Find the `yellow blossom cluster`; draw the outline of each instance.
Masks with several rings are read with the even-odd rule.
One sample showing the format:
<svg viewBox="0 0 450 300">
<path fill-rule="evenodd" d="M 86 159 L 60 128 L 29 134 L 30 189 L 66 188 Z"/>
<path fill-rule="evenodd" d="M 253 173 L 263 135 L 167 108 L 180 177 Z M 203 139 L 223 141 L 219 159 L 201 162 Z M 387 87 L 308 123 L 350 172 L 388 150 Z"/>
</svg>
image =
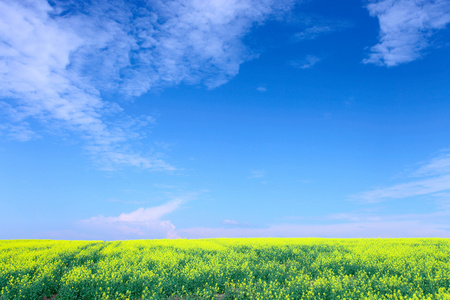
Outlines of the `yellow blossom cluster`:
<svg viewBox="0 0 450 300">
<path fill-rule="evenodd" d="M 307 238 L 247 238 L 243 239 L 159 240 L 141 240 L 106 242 L 100 241 L 5 240 L 0 242 L 0 300 L 13 299 L 38 300 L 54 298 L 67 300 L 94 299 L 173 299 L 256 299 L 348 299 L 405 299 L 450 300 L 450 240 L 444 239 L 329 239 Z"/>
</svg>

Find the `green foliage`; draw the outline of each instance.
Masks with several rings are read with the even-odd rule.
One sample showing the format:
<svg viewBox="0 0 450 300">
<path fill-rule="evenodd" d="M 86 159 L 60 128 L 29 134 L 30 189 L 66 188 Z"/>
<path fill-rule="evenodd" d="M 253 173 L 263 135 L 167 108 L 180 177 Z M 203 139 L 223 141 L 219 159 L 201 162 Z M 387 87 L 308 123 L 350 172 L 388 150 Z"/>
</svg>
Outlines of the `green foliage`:
<svg viewBox="0 0 450 300">
<path fill-rule="evenodd" d="M 62 241 L 38 240 L 0 241 L 0 300 L 13 299 L 40 300 L 53 297 L 66 300 L 93 299 L 178 299 L 339 299 L 450 299 L 450 241 L 446 239 L 328 239 L 251 238 L 243 239 L 165 240 L 141 240 L 114 242 L 88 241 Z"/>
</svg>

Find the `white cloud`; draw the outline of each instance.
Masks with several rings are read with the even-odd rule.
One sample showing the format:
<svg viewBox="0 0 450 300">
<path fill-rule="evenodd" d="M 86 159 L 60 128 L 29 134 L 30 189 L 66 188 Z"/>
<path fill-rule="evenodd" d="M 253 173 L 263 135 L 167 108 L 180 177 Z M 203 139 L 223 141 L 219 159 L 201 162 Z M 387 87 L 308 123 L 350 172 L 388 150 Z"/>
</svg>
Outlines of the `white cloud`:
<svg viewBox="0 0 450 300">
<path fill-rule="evenodd" d="M 116 218 L 111 219 L 115 221 L 130 222 L 140 222 L 157 221 L 163 216 L 173 211 L 179 207 L 182 202 L 181 200 L 174 200 L 163 205 L 155 207 L 147 208 L 140 208 L 134 212 L 128 213 L 124 213 Z"/>
<path fill-rule="evenodd" d="M 446 151 L 439 156 L 434 158 L 430 161 L 424 164 L 417 170 L 411 175 L 415 176 L 425 176 L 432 175 L 449 174 L 450 172 L 450 152 Z"/>
<path fill-rule="evenodd" d="M 35 135 L 28 121 L 37 120 L 48 129 L 52 131 L 66 130 L 77 134 L 86 141 L 86 149 L 105 169 L 110 169 L 112 165 L 130 165 L 153 169 L 174 169 L 171 166 L 153 157 L 145 157 L 125 148 L 123 144 L 131 139 L 141 137 L 137 129 L 152 122 L 151 118 L 146 117 L 133 120 L 122 113 L 120 106 L 102 100 L 98 89 L 90 83 L 76 67 L 76 59 L 85 48 L 98 48 L 106 46 L 113 41 L 113 35 L 108 32 L 97 32 L 94 37 L 94 27 L 90 33 L 85 29 L 93 26 L 91 21 L 83 18 L 54 18 L 50 16 L 56 11 L 45 1 L 0 1 L 0 8 L 0 92 L 0 96 L 5 99 L 1 103 L 2 110 L 7 116 L 5 124 L 2 129 L 20 140 L 26 140 Z M 122 119 L 127 119 L 135 125 L 116 123 L 111 124 L 105 119 L 113 114 Z M 116 59 L 117 55 L 110 58 Z"/>
<path fill-rule="evenodd" d="M 177 229 L 171 222 L 162 218 L 168 214 L 177 210 L 185 201 L 177 199 L 162 205 L 150 208 L 142 208 L 130 213 L 125 213 L 115 217 L 96 217 L 81 221 L 76 229 L 46 232 L 36 236 L 38 238 L 106 239 L 111 240 L 146 238 L 210 238 L 233 237 L 313 237 L 336 238 L 380 238 L 421 237 L 433 237 L 450 238 L 450 225 L 449 221 L 450 211 L 448 204 L 449 195 L 438 195 L 447 199 L 447 206 L 442 209 L 426 213 L 386 214 L 375 211 L 352 212 L 338 213 L 316 217 L 287 217 L 291 221 L 301 222 L 304 224 L 274 224 L 267 227 L 256 228 L 245 222 L 228 219 L 222 221 L 223 227 L 197 227 Z M 316 224 L 319 220 L 323 224 Z"/>
<path fill-rule="evenodd" d="M 182 238 L 206 238 L 237 237 L 313 237 L 336 238 L 375 238 L 379 237 L 384 238 L 407 237 L 441 237 L 446 238 L 450 237 L 450 231 L 443 228 L 441 224 L 429 223 L 425 223 L 415 220 L 402 220 L 400 221 L 372 222 L 363 221 L 359 222 L 319 225 L 296 225 L 286 224 L 274 225 L 267 228 L 219 228 L 199 227 L 177 230 L 177 234 Z"/>
<path fill-rule="evenodd" d="M 335 27 L 327 25 L 317 25 L 307 28 L 301 32 L 295 34 L 295 39 L 300 41 L 303 40 L 311 40 L 315 39 L 321 35 L 332 32 L 337 30 Z"/>
<path fill-rule="evenodd" d="M 323 220 L 339 220 L 343 222 L 387 222 L 404 221 L 422 223 L 427 223 L 431 224 L 435 223 L 444 228 L 450 228 L 450 223 L 448 222 L 448 218 L 450 215 L 450 210 L 447 208 L 425 213 L 414 213 L 392 214 L 382 214 L 373 212 L 357 213 L 352 212 L 348 213 L 343 213 L 333 214 L 327 215 L 322 217 Z"/>
<path fill-rule="evenodd" d="M 37 136 L 37 134 L 29 129 L 27 125 L 27 124 L 20 125 L 10 124 L 0 124 L 0 133 L 5 132 L 6 132 L 8 136 L 12 139 L 20 141 L 28 141 L 32 139 Z"/>
<path fill-rule="evenodd" d="M 416 171 L 412 172 L 411 176 L 417 177 L 421 177 L 420 179 L 398 184 L 388 187 L 378 188 L 352 196 L 351 199 L 370 203 L 374 203 L 394 199 L 399 199 L 416 196 L 428 195 L 432 195 L 450 190 L 450 170 L 448 153 L 445 154 L 433 159 L 429 162 L 424 164 Z"/>
<path fill-rule="evenodd" d="M 239 222 L 235 220 L 226 219 L 222 221 L 222 224 L 227 225 L 238 225 L 239 223 Z"/>
<path fill-rule="evenodd" d="M 260 178 L 265 177 L 266 173 L 264 170 L 253 170 L 255 171 L 251 171 L 251 176 L 250 174 L 249 178 Z"/>
<path fill-rule="evenodd" d="M 308 55 L 302 60 L 291 61 L 289 64 L 294 67 L 296 68 L 305 69 L 310 68 L 322 60 L 318 57 L 313 55 Z"/>
<path fill-rule="evenodd" d="M 115 217 L 109 217 L 99 216 L 79 221 L 79 226 L 83 231 L 88 231 L 87 235 L 91 238 L 99 237 L 103 239 L 122 239 L 145 238 L 176 238 L 178 237 L 175 231 L 175 226 L 168 220 L 161 220 L 164 216 L 178 209 L 184 200 L 180 199 L 176 199 L 162 205 L 154 207 L 141 208 L 129 213 L 123 213 Z"/>
<path fill-rule="evenodd" d="M 234 220 L 228 219 L 226 219 L 222 221 L 222 224 L 225 225 L 235 226 L 242 227 L 246 227 L 250 225 L 248 222 L 241 222 Z"/>
<path fill-rule="evenodd" d="M 234 238 L 257 237 L 290 237 L 288 238 L 303 237 L 340 238 L 402 238 L 429 237 L 450 238 L 450 227 L 448 223 L 438 222 L 431 220 L 424 221 L 423 219 L 404 216 L 397 219 L 389 218 L 385 220 L 365 220 L 360 218 L 356 221 L 319 225 L 315 224 L 311 225 L 280 224 L 262 228 L 225 228 L 197 227 L 182 229 L 175 229 L 171 238 L 189 238 L 193 239 L 204 238 Z M 35 237 L 38 238 L 47 238 L 98 239 L 104 238 L 104 235 L 95 236 L 71 230 L 65 230 L 54 232 L 47 232 Z M 115 237 L 108 239 L 124 239 L 123 235 L 120 236 Z M 125 230 L 131 233 L 127 236 L 136 236 L 129 230 Z M 448 219 L 448 213 L 445 217 Z"/>
<path fill-rule="evenodd" d="M 446 0 L 384 0 L 373 2 L 367 5 L 370 15 L 378 18 L 380 27 L 379 43 L 372 47 L 369 57 L 362 62 L 367 63 L 373 63 L 379 65 L 384 65 L 390 67 L 415 60 L 421 57 L 424 50 L 430 46 L 430 38 L 437 30 L 445 28 L 450 21 L 450 3 Z"/>
<path fill-rule="evenodd" d="M 143 127 L 153 122 L 149 119 L 128 117 L 118 103 L 106 101 L 103 95 L 120 95 L 124 98 L 138 96 L 150 90 L 183 83 L 204 85 L 212 88 L 224 83 L 237 74 L 241 63 L 255 56 L 243 45 L 242 39 L 255 24 L 261 24 L 270 16 L 280 14 L 292 7 L 294 1 L 256 0 L 209 1 L 205 0 L 187 1 L 151 1 L 147 6 L 136 8 L 134 3 L 117 1 L 113 2 L 97 1 L 86 3 L 63 1 L 53 1 L 51 6 L 46 0 L 0 0 L 0 96 L 3 100 L 0 104 L 0 109 L 5 116 L 1 130 L 20 140 L 30 139 L 36 130 L 30 123 L 37 121 L 48 130 L 55 132 L 63 131 L 75 133 L 85 141 L 86 149 L 96 161 L 108 170 L 117 165 L 129 165 L 151 169 L 175 169 L 153 153 L 143 155 L 126 146 L 131 140 L 145 137 Z M 135 123 L 132 127 L 118 121 L 125 119 Z"/>
<path fill-rule="evenodd" d="M 325 19 L 315 16 L 303 16 L 302 21 L 306 27 L 305 29 L 299 32 L 294 35 L 294 40 L 297 41 L 314 40 L 321 36 L 331 33 L 341 31 L 354 25 L 348 21 L 344 20 L 337 20 Z"/>
<path fill-rule="evenodd" d="M 366 202 L 377 202 L 384 201 L 390 199 L 398 199 L 422 195 L 427 195 L 438 192 L 444 191 L 450 189 L 450 175 L 446 175 L 433 178 L 422 180 L 399 184 L 390 187 L 384 188 L 380 188 L 365 192 L 354 196 L 354 199 Z"/>
<path fill-rule="evenodd" d="M 266 92 L 267 90 L 267 88 L 263 86 L 259 86 L 258 88 L 257 86 L 257 91 L 262 92 Z"/>
<path fill-rule="evenodd" d="M 151 51 L 140 51 L 137 60 L 148 62 L 141 64 L 150 74 L 156 72 L 156 76 L 152 76 L 148 84 L 177 84 L 181 82 L 194 83 L 201 82 L 211 88 L 221 85 L 237 74 L 241 63 L 251 58 L 253 54 L 246 49 L 241 40 L 254 24 L 262 22 L 272 14 L 290 9 L 293 1 L 277 1 L 267 0 L 263 1 L 245 0 L 217 1 L 198 0 L 194 1 L 160 1 L 159 6 L 159 18 L 165 20 L 162 24 L 154 23 L 148 24 L 149 18 L 145 25 L 138 29 L 145 33 L 139 42 L 152 45 Z"/>
</svg>

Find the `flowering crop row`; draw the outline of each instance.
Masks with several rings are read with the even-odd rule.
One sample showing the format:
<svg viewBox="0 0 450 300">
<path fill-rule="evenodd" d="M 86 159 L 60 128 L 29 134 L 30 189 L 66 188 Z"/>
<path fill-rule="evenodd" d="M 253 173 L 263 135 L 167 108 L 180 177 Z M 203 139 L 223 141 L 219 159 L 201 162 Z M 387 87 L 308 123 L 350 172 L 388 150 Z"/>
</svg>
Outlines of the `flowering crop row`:
<svg viewBox="0 0 450 300">
<path fill-rule="evenodd" d="M 0 241 L 0 300 L 13 299 L 40 300 L 53 297 L 66 300 L 95 299 L 295 299 L 450 299 L 450 239 L 347 239 L 249 238 L 243 239 L 164 240 L 143 240 L 108 242 L 96 241 L 62 241 L 38 240 Z"/>
</svg>

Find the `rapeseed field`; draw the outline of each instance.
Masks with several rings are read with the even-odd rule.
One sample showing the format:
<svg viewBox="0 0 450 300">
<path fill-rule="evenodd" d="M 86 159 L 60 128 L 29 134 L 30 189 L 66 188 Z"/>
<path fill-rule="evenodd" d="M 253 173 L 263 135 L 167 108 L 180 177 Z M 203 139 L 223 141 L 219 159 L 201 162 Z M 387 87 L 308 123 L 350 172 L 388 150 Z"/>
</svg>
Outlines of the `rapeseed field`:
<svg viewBox="0 0 450 300">
<path fill-rule="evenodd" d="M 305 238 L 248 238 L 243 239 L 161 240 L 141 240 L 108 242 L 96 241 L 10 240 L 0 241 L 0 300 L 13 299 L 62 299 L 66 300 L 93 299 L 268 299 L 450 299 L 450 239 L 329 239 Z"/>
</svg>

